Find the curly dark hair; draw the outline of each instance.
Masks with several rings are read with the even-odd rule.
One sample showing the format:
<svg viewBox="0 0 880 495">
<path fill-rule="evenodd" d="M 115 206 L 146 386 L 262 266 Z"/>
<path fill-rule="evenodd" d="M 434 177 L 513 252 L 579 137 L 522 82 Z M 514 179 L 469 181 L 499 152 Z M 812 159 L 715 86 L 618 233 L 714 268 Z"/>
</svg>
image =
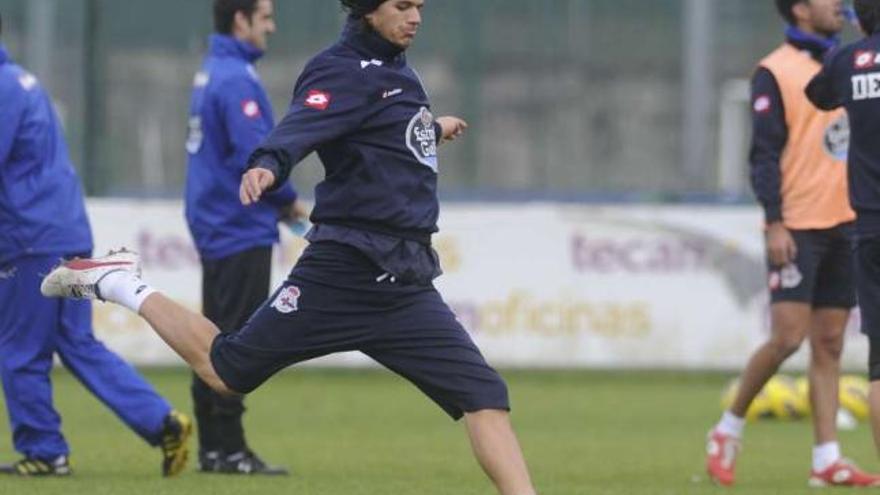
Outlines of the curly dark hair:
<svg viewBox="0 0 880 495">
<path fill-rule="evenodd" d="M 374 11 L 386 0 L 340 0 L 344 10 L 348 12 L 355 17 L 361 17 Z"/>
</svg>

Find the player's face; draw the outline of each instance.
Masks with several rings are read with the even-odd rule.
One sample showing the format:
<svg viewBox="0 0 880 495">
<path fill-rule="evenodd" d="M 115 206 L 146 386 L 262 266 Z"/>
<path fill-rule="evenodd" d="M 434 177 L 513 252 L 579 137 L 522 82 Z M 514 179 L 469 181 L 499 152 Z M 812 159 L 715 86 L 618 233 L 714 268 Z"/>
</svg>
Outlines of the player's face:
<svg viewBox="0 0 880 495">
<path fill-rule="evenodd" d="M 365 16 L 370 26 L 384 38 L 394 44 L 405 49 L 411 45 L 421 25 L 421 10 L 425 4 L 425 0 L 388 0 L 383 3 L 373 12 Z"/>
<path fill-rule="evenodd" d="M 262 50 L 268 49 L 268 36 L 276 31 L 276 27 L 274 17 L 274 6 L 272 0 L 259 0 L 253 13 L 249 20 L 245 20 L 244 25 L 240 24 L 242 32 L 241 38 Z M 244 17 L 240 12 L 236 15 Z"/>
<path fill-rule="evenodd" d="M 804 3 L 807 13 L 807 22 L 814 32 L 830 36 L 838 33 L 843 29 L 845 21 L 843 0 L 810 0 Z"/>
</svg>

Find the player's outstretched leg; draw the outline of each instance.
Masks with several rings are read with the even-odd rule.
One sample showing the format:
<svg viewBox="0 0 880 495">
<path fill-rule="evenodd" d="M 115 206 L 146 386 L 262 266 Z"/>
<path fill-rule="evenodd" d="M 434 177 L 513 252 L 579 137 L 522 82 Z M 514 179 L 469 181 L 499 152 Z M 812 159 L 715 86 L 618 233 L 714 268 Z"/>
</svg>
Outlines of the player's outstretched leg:
<svg viewBox="0 0 880 495">
<path fill-rule="evenodd" d="M 525 460 L 509 419 L 509 412 L 501 410 L 483 410 L 471 413 L 466 413 L 464 418 L 474 453 L 483 469 L 494 483 L 502 495 L 535 495 Z"/>
<path fill-rule="evenodd" d="M 116 303 L 133 311 L 143 317 L 163 340 L 213 389 L 221 393 L 234 394 L 218 376 L 210 362 L 210 351 L 213 340 L 219 333 L 217 327 L 205 317 L 187 309 L 159 293 L 140 278 L 140 262 L 136 253 L 121 251 L 101 258 L 72 260 L 59 265 L 46 276 L 41 286 L 41 291 L 45 297 L 61 297 L 79 299 L 96 299 Z"/>
</svg>

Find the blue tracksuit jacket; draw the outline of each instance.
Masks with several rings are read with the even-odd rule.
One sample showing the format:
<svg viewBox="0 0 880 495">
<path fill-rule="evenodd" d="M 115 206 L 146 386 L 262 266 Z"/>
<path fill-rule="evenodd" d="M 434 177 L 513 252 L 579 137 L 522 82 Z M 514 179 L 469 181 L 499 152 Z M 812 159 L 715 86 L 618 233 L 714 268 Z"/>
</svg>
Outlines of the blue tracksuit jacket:
<svg viewBox="0 0 880 495">
<path fill-rule="evenodd" d="M 52 390 L 49 375 L 55 354 L 79 380 L 130 427 L 153 446 L 160 442 L 164 420 L 171 406 L 130 366 L 97 341 L 92 333 L 92 307 L 90 302 L 44 298 L 39 289 L 43 277 L 57 264 L 59 256 L 82 254 L 88 255 L 92 249 L 92 239 L 79 183 L 70 162 L 63 134 L 49 97 L 34 77 L 10 61 L 6 51 L 0 45 L 0 302 L 0 375 L 15 449 L 24 456 L 46 459 L 68 454 L 70 449 L 61 431 L 61 418 L 52 405 Z"/>
<path fill-rule="evenodd" d="M 440 273 L 436 254 L 430 246 L 430 236 L 436 232 L 439 208 L 437 194 L 437 146 L 441 133 L 431 112 L 428 96 L 417 73 L 408 66 L 403 51 L 370 30 L 364 30 L 359 20 L 351 19 L 338 42 L 310 60 L 296 84 L 292 103 L 287 115 L 251 157 L 250 166 L 267 168 L 276 172 L 277 184 L 283 184 L 293 166 L 313 151 L 317 152 L 325 168 L 325 180 L 316 187 L 312 222 L 315 226 L 308 236 L 311 241 L 334 241 L 354 246 L 391 274 L 403 280 L 426 284 Z"/>
<path fill-rule="evenodd" d="M 262 55 L 262 51 L 231 36 L 211 35 L 209 52 L 200 71 L 195 77 L 189 119 L 189 132 L 186 146 L 189 158 L 186 185 L 186 220 L 202 259 L 220 259 L 255 247 L 268 246 L 278 242 L 278 208 L 296 200 L 296 193 L 288 183 L 255 206 L 245 207 L 239 201 L 239 185 L 250 154 L 269 133 L 274 123 L 271 105 L 253 65 Z"/>
<path fill-rule="evenodd" d="M 85 210 L 81 186 L 70 161 L 63 132 L 49 97 L 35 77 L 11 61 L 4 47 L 0 44 L 0 265 L 23 256 L 89 253 L 92 249 L 92 236 Z"/>
</svg>

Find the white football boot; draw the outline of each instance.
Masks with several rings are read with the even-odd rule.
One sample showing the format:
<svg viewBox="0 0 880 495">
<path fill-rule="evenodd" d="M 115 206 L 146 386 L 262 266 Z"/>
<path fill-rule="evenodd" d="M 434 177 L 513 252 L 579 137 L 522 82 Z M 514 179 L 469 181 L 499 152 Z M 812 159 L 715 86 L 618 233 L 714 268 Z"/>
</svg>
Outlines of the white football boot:
<svg viewBox="0 0 880 495">
<path fill-rule="evenodd" d="M 63 262 L 49 273 L 44 279 L 41 285 L 41 293 L 47 297 L 82 299 L 94 299 L 103 300 L 97 284 L 110 273 L 124 271 L 140 277 L 141 273 L 140 259 L 137 253 L 123 249 L 115 252 L 111 251 L 105 257 L 84 259 L 77 258 Z"/>
</svg>

